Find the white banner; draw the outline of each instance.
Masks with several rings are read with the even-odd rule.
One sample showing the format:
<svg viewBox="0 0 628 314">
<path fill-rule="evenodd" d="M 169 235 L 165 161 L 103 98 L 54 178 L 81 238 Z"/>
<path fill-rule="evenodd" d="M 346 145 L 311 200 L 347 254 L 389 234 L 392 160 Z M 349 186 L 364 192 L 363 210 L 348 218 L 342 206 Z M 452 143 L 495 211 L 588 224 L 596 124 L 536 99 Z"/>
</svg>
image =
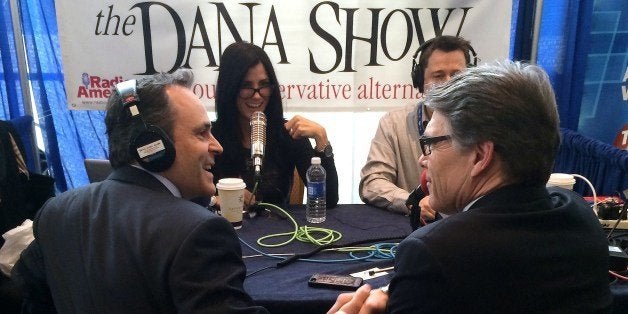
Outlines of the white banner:
<svg viewBox="0 0 628 314">
<path fill-rule="evenodd" d="M 217 72 L 221 52 L 233 41 L 247 41 L 262 47 L 273 61 L 278 77 L 286 111 L 349 111 L 382 110 L 414 102 L 420 95 L 411 85 L 410 73 L 412 56 L 422 42 L 441 34 L 462 36 L 470 41 L 479 58 L 479 63 L 508 57 L 512 3 L 508 1 L 478 0 L 387 0 L 317 1 L 306 0 L 241 2 L 184 0 L 155 2 L 133 0 L 99 1 L 58 0 L 56 5 L 68 103 L 70 109 L 103 109 L 113 86 L 120 81 L 160 72 L 169 72 L 181 67 L 192 68 L 195 74 L 194 92 L 203 100 L 209 110 L 213 110 Z"/>
</svg>

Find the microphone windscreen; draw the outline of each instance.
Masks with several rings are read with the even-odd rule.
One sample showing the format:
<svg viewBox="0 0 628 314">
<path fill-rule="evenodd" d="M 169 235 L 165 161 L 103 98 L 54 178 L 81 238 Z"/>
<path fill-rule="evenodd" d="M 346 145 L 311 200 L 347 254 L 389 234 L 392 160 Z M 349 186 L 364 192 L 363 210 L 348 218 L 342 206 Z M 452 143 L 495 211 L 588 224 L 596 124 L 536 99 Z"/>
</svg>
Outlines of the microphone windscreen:
<svg viewBox="0 0 628 314">
<path fill-rule="evenodd" d="M 429 191 L 427 185 L 427 181 L 426 177 L 427 173 L 425 169 L 422 172 L 420 179 L 420 187 L 423 192 L 425 195 L 429 195 Z"/>
<path fill-rule="evenodd" d="M 264 154 L 266 135 L 266 118 L 264 113 L 260 111 L 257 111 L 252 114 L 250 123 L 251 129 L 251 157 L 259 156 L 263 156 Z"/>
</svg>

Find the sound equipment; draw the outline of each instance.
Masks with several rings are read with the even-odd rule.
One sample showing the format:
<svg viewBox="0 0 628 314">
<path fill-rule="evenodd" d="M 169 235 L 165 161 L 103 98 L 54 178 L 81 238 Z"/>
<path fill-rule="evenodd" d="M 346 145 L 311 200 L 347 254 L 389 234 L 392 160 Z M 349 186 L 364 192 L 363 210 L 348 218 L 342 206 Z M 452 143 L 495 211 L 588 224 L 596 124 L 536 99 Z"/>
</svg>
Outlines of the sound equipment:
<svg viewBox="0 0 628 314">
<path fill-rule="evenodd" d="M 261 172 L 262 162 L 265 150 L 266 136 L 266 118 L 264 113 L 260 111 L 255 111 L 251 117 L 250 123 L 251 129 L 251 157 L 253 160 L 254 169 L 255 173 L 255 177 L 258 178 L 261 176 Z"/>
<path fill-rule="evenodd" d="M 429 194 L 427 186 L 426 175 L 427 173 L 425 169 L 421 173 L 420 181 L 420 185 L 411 192 L 407 199 L 405 203 L 410 211 L 409 220 L 410 218 L 410 224 L 413 230 L 425 225 L 427 223 L 420 218 L 421 209 L 419 203 L 421 199 Z"/>
<path fill-rule="evenodd" d="M 116 84 L 115 89 L 121 98 L 123 105 L 133 120 L 135 127 L 130 141 L 129 152 L 143 168 L 153 172 L 161 172 L 167 170 L 174 162 L 176 155 L 176 151 L 172 142 L 168 135 L 160 128 L 154 125 L 147 124 L 142 117 L 141 110 L 141 103 L 137 91 L 137 80 L 129 80 Z"/>
</svg>

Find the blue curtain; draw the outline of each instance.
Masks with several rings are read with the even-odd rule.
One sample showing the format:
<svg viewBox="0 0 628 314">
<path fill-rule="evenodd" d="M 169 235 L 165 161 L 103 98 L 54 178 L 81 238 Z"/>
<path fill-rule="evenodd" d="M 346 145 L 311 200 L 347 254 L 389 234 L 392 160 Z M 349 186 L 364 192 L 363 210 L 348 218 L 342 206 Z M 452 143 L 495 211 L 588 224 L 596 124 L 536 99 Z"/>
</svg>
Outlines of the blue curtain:
<svg viewBox="0 0 628 314">
<path fill-rule="evenodd" d="M 554 167 L 554 172 L 574 174 L 580 174 L 589 180 L 596 189 L 597 195 L 616 195 L 628 187 L 628 152 L 619 149 L 608 144 L 595 139 L 586 137 L 579 133 L 565 128 L 561 128 L 561 135 L 562 139 Z M 587 184 L 578 178 L 573 190 L 583 195 L 591 196 L 592 192 Z"/>
<path fill-rule="evenodd" d="M 572 0 L 550 1 L 544 0 L 543 5 L 543 11 L 538 46 L 537 64 L 545 69 L 549 76 L 556 93 L 561 126 L 573 130 L 577 130 L 579 121 L 581 100 L 584 83 L 584 72 L 586 68 L 586 52 L 588 52 L 590 25 L 593 4 L 593 0 Z"/>
<path fill-rule="evenodd" d="M 2 103 L 2 108 L 0 108 L 0 120 L 10 120 L 22 116 L 24 113 L 22 102 L 22 94 L 18 69 L 17 55 L 16 53 L 12 27 L 11 12 L 9 5 L 9 1 L 0 1 L 0 7 L 1 11 L 0 18 L 0 27 L 2 28 L 0 32 L 0 56 L 2 63 L 0 70 L 0 95 Z"/>
<path fill-rule="evenodd" d="M 68 109 L 63 82 L 63 71 L 54 4 L 54 0 L 21 0 L 20 5 L 23 31 L 29 70 L 29 78 L 33 91 L 33 97 L 39 116 L 38 120 L 44 140 L 48 165 L 55 179 L 57 190 L 61 192 L 89 183 L 83 165 L 84 158 L 107 158 L 107 142 L 104 130 L 104 111 L 80 111 Z M 4 80 L 2 85 L 2 119 L 8 120 L 24 114 L 14 44 L 9 2 L 2 1 L 2 28 L 0 38 L 0 48 L 2 52 L 2 70 Z"/>
<path fill-rule="evenodd" d="M 511 23 L 510 54 L 510 59 L 517 60 L 529 61 L 531 52 L 532 38 L 534 23 L 535 1 L 525 1 L 513 0 L 512 7 Z"/>
</svg>

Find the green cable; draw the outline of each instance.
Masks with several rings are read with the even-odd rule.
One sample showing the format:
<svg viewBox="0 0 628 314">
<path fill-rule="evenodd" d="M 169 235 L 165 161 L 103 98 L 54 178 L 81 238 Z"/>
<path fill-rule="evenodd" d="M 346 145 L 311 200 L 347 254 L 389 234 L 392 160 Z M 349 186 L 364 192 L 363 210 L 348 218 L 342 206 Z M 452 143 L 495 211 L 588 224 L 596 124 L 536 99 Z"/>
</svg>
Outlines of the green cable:
<svg viewBox="0 0 628 314">
<path fill-rule="evenodd" d="M 313 243 L 319 246 L 332 243 L 340 240 L 342 236 L 340 232 L 330 229 L 315 227 L 301 226 L 298 230 L 296 237 L 297 240 L 302 242 L 309 243 L 307 242 Z M 318 233 L 323 235 L 322 237 L 317 239 L 313 237 L 313 233 Z"/>
<path fill-rule="evenodd" d="M 296 239 L 302 242 L 309 242 L 320 246 L 340 240 L 342 236 L 340 232 L 331 229 L 303 226 L 299 227 L 297 223 L 291 215 L 281 208 L 273 204 L 267 203 L 260 203 L 257 205 L 271 207 L 276 209 L 283 213 L 294 225 L 294 231 L 290 232 L 275 234 L 271 234 L 261 237 L 257 240 L 257 244 L 263 247 L 277 247 L 286 245 Z M 263 241 L 272 238 L 281 237 L 285 237 L 290 235 L 290 238 L 284 242 L 273 244 L 269 244 L 263 243 Z M 315 238 L 312 233 L 319 233 L 324 235 L 320 238 Z"/>
<path fill-rule="evenodd" d="M 293 241 L 296 237 L 298 229 L 298 225 L 294 218 L 290 215 L 284 210 L 278 206 L 268 203 L 260 203 L 257 205 L 264 206 L 268 206 L 276 209 L 280 211 L 287 216 L 292 223 L 293 223 L 294 227 L 294 231 L 292 232 L 276 234 L 272 234 L 265 236 L 261 237 L 257 240 L 257 244 L 263 247 L 277 247 L 285 245 Z M 293 235 L 286 241 L 281 243 L 273 244 L 265 244 L 261 242 L 269 238 L 278 237 L 288 236 Z"/>
</svg>

